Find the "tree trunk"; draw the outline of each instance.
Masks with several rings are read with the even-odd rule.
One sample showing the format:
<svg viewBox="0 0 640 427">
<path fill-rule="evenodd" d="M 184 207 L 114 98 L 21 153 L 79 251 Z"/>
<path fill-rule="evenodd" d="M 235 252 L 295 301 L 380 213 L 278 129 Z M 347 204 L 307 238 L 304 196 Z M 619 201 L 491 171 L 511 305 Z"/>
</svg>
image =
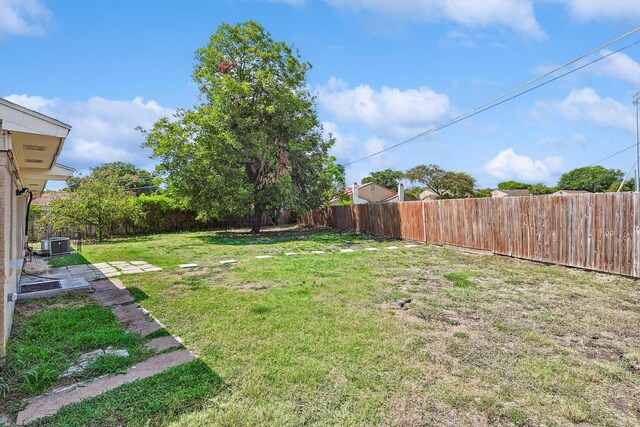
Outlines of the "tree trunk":
<svg viewBox="0 0 640 427">
<path fill-rule="evenodd" d="M 254 205 L 254 221 L 253 226 L 251 230 L 252 233 L 257 234 L 259 233 L 262 225 L 262 219 L 264 211 L 264 209 L 260 206 L 256 205 L 255 207 Z"/>
</svg>

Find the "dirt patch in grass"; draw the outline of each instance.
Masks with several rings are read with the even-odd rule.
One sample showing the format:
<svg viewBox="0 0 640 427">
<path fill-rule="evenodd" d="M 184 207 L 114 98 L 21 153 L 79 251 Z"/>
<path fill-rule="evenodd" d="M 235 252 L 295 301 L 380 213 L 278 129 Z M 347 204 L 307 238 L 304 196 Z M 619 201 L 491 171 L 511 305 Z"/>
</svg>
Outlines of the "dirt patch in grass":
<svg viewBox="0 0 640 427">
<path fill-rule="evenodd" d="M 636 425 L 640 420 L 635 399 L 640 393 L 640 383 L 634 363 L 625 359 L 625 354 L 636 354 L 639 348 L 640 296 L 637 282 L 623 278 L 493 256 L 440 250 L 424 252 L 425 258 L 416 261 L 418 272 L 408 277 L 394 270 L 388 271 L 389 280 L 397 286 L 383 289 L 381 299 L 390 298 L 399 291 L 412 301 L 407 310 L 395 313 L 394 318 L 413 337 L 422 337 L 430 363 L 425 383 L 413 392 L 430 396 L 422 401 L 397 397 L 392 402 L 393 413 L 391 425 L 421 425 L 415 421 L 427 417 L 436 425 L 569 425 L 574 424 L 603 425 Z"/>
<path fill-rule="evenodd" d="M 264 291 L 269 289 L 275 285 L 270 285 L 262 283 L 241 283 L 243 284 L 231 285 L 232 289 L 240 291 Z"/>
</svg>

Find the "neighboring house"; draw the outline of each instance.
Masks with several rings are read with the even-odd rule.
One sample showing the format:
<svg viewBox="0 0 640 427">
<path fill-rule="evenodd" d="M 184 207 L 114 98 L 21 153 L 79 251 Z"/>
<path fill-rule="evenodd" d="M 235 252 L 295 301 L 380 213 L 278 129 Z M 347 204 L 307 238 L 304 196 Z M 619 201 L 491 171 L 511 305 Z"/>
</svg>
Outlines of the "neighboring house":
<svg viewBox="0 0 640 427">
<path fill-rule="evenodd" d="M 503 190 L 497 189 L 492 191 L 492 198 L 515 197 L 530 196 L 531 194 L 528 189 L 508 190 Z"/>
<path fill-rule="evenodd" d="M 385 187 L 374 183 L 369 182 L 361 185 L 354 183 L 352 187 L 345 189 L 343 194 L 348 196 L 354 204 L 379 203 L 391 203 L 401 201 L 412 201 L 416 199 L 404 193 L 404 187 L 401 183 L 398 188 L 399 192 L 396 192 Z M 330 201 L 330 205 L 335 205 L 339 204 L 341 200 L 341 196 L 335 196 Z"/>
<path fill-rule="evenodd" d="M 438 199 L 441 195 L 446 195 L 450 194 L 450 191 L 448 190 L 443 191 L 442 194 L 439 194 L 434 191 L 430 189 L 425 189 L 425 190 L 421 192 L 419 196 L 421 201 L 422 200 L 434 200 Z"/>
<path fill-rule="evenodd" d="M 31 198 L 40 197 L 48 180 L 66 180 L 73 175 L 74 169 L 55 163 L 58 157 L 71 127 L 57 120 L 0 98 L 0 226 L 2 230 L 0 234 L 0 367 L 4 360 L 7 340 L 10 332 L 17 288 L 20 277 L 27 241 L 26 234 L 26 220 Z"/>
<path fill-rule="evenodd" d="M 562 195 L 581 194 L 592 194 L 588 191 L 580 190 L 560 190 L 550 194 L 553 195 Z"/>
</svg>

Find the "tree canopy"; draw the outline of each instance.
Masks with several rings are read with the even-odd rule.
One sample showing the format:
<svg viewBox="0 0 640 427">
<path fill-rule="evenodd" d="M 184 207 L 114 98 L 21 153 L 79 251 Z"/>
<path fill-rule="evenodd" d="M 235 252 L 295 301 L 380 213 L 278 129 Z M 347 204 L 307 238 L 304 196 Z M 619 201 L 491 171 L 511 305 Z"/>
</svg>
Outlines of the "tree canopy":
<svg viewBox="0 0 640 427">
<path fill-rule="evenodd" d="M 513 190 L 524 189 L 528 189 L 530 185 L 528 184 L 523 183 L 515 181 L 506 181 L 498 183 L 498 189 L 503 190 Z"/>
<path fill-rule="evenodd" d="M 44 216 L 44 221 L 57 229 L 86 227 L 91 226 L 95 227 L 96 236 L 100 242 L 110 231 L 114 231 L 126 221 L 135 221 L 139 214 L 136 205 L 131 201 L 134 197 L 132 191 L 125 191 L 113 177 L 104 178 L 88 177 L 81 182 L 74 192 L 71 192 L 68 198 L 54 198 L 48 205 L 49 212 Z"/>
<path fill-rule="evenodd" d="M 254 212 L 253 232 L 259 232 L 263 213 L 273 214 L 282 208 L 300 213 L 320 205 L 331 186 L 332 173 L 326 173 L 330 160 L 327 153 L 334 141 L 324 137 L 315 108 L 315 101 L 308 88 L 306 76 L 311 64 L 301 61 L 300 55 L 285 43 L 276 41 L 257 23 L 251 21 L 233 26 L 223 23 L 212 36 L 207 46 L 197 51 L 193 77 L 199 88 L 202 103 L 190 110 L 179 110 L 172 120 L 166 118 L 159 120 L 147 134 L 145 145 L 152 148 L 154 156 L 160 161 L 158 169 L 166 178 L 168 186 L 204 218 L 223 218 L 229 215 Z"/>
<path fill-rule="evenodd" d="M 589 166 L 571 170 L 561 176 L 558 182 L 558 188 L 565 190 L 580 190 L 594 192 L 603 192 L 609 190 L 616 182 L 620 183 L 624 177 L 623 172 L 617 169 L 610 169 L 599 166 Z"/>
<path fill-rule="evenodd" d="M 441 197 L 457 198 L 460 197 L 468 197 L 472 195 L 475 189 L 476 181 L 472 176 L 466 173 L 462 172 L 447 171 L 436 165 L 432 164 L 426 165 L 419 165 L 409 169 L 404 176 L 412 182 L 416 182 L 425 186 Z"/>
<path fill-rule="evenodd" d="M 66 191 L 76 191 L 83 182 L 88 178 L 95 178 L 105 180 L 112 180 L 126 190 L 130 190 L 136 195 L 144 194 L 148 195 L 155 192 L 159 183 L 156 175 L 152 172 L 136 167 L 133 163 L 119 162 L 104 163 L 91 169 L 91 173 L 87 177 L 79 176 L 74 176 L 67 181 Z"/>
<path fill-rule="evenodd" d="M 396 171 L 389 169 L 384 169 L 386 170 L 372 172 L 366 177 L 362 179 L 361 184 L 372 182 L 388 188 L 394 190 L 397 188 L 404 176 L 404 173 L 401 171 Z"/>
</svg>

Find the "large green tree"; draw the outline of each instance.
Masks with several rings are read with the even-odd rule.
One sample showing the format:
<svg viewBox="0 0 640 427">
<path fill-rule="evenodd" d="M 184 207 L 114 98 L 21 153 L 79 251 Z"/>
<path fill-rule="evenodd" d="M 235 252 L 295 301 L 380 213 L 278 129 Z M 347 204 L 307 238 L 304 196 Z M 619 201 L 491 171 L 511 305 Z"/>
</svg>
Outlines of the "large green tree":
<svg viewBox="0 0 640 427">
<path fill-rule="evenodd" d="M 49 203 L 48 212 L 44 218 L 45 223 L 52 225 L 55 229 L 95 227 L 96 236 L 100 242 L 106 237 L 109 231 L 116 231 L 125 222 L 135 222 L 141 213 L 133 202 L 134 196 L 131 191 L 125 191 L 113 177 L 107 178 L 88 177 L 66 198 L 55 198 Z"/>
<path fill-rule="evenodd" d="M 470 197 L 474 192 L 476 181 L 472 176 L 463 172 L 447 171 L 436 165 L 432 164 L 426 165 L 419 165 L 410 169 L 405 173 L 405 177 L 412 182 L 416 182 L 425 186 L 441 197 L 457 198 L 462 197 Z"/>
<path fill-rule="evenodd" d="M 396 189 L 405 175 L 402 171 L 396 171 L 389 169 L 384 169 L 386 170 L 372 172 L 366 177 L 361 180 L 362 184 L 372 182 L 379 185 L 386 187 L 390 189 Z"/>
<path fill-rule="evenodd" d="M 621 182 L 624 176 L 623 172 L 617 169 L 610 169 L 600 166 L 591 166 L 574 169 L 562 175 L 559 180 L 557 185 L 558 189 L 567 190 L 581 190 L 593 192 L 603 192 L 609 190 L 615 182 Z"/>
<path fill-rule="evenodd" d="M 305 79 L 311 64 L 301 61 L 299 53 L 283 42 L 276 41 L 258 24 L 252 21 L 232 26 L 223 23 L 212 36 L 207 46 L 197 51 L 193 77 L 199 88 L 202 103 L 191 110 L 179 110 L 173 120 L 160 119 L 147 134 L 146 144 L 160 162 L 159 167 L 173 193 L 182 195 L 189 207 L 205 218 L 223 218 L 232 214 L 243 214 L 253 210 L 254 216 L 253 232 L 259 232 L 263 213 L 274 214 L 283 207 L 298 214 L 320 205 L 330 185 L 327 172 L 329 157 L 327 153 L 334 141 L 324 137 L 315 108 L 315 102 Z"/>
</svg>

